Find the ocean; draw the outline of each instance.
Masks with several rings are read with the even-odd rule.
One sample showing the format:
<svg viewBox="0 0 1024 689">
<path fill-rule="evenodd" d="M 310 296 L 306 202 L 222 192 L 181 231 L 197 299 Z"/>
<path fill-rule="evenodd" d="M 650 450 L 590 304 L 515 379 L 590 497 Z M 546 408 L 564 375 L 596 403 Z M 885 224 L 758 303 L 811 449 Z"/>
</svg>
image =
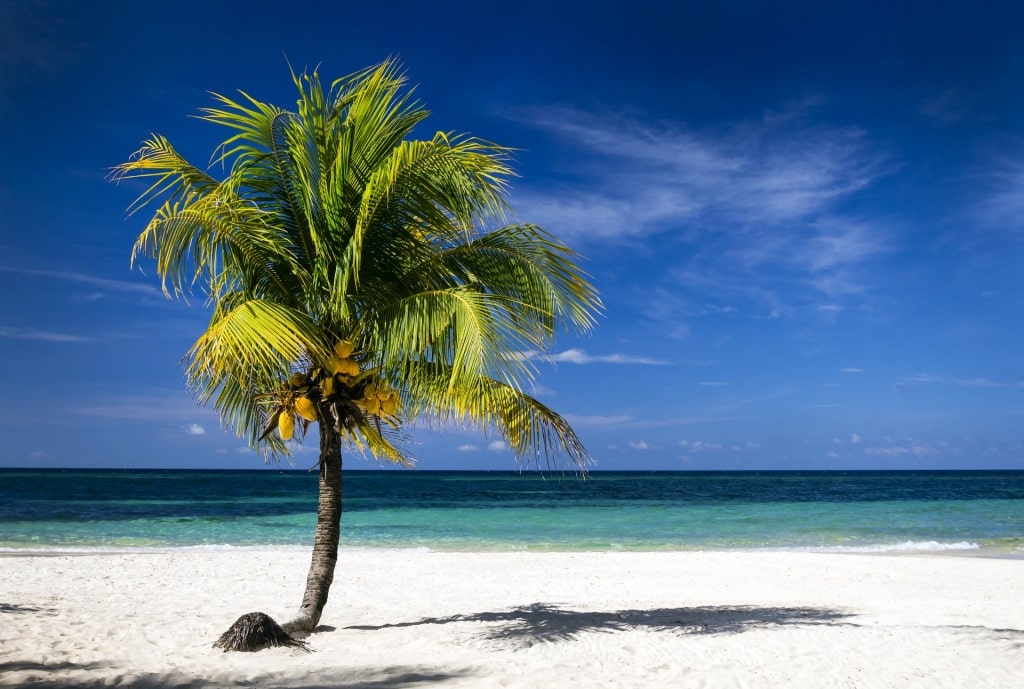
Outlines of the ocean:
<svg viewBox="0 0 1024 689">
<path fill-rule="evenodd" d="M 521 472 L 405 471 L 345 471 L 341 549 L 416 549 L 470 551 L 748 550 L 759 549 L 864 552 L 934 551 L 1024 557 L 1024 471 L 760 472 L 595 472 L 582 479 L 574 474 Z M 86 470 L 0 469 L 0 553 L 243 548 L 309 548 L 314 535 L 317 493 L 317 474 L 302 471 Z"/>
</svg>

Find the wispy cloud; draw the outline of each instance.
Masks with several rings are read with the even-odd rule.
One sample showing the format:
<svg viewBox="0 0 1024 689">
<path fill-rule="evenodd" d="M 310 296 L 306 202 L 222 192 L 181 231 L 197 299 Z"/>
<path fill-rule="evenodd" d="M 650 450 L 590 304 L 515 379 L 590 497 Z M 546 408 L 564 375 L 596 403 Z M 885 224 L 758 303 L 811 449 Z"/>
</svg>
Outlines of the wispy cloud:
<svg viewBox="0 0 1024 689">
<path fill-rule="evenodd" d="M 1024 388 L 1024 380 L 1017 378 L 1006 380 L 993 380 L 985 377 L 963 378 L 949 378 L 927 373 L 920 373 L 900 379 L 896 384 L 897 389 L 905 389 L 915 386 L 936 384 L 972 388 Z"/>
<path fill-rule="evenodd" d="M 950 125 L 962 120 L 968 113 L 972 98 L 964 95 L 959 89 L 950 88 L 937 95 L 927 99 L 920 105 L 919 112 L 937 124 L 942 125 Z"/>
<path fill-rule="evenodd" d="M 717 304 L 699 300 L 694 300 L 680 293 L 677 288 L 669 289 L 662 285 L 653 285 L 645 281 L 631 286 L 633 306 L 655 324 L 662 335 L 675 339 L 686 339 L 691 333 L 691 327 L 686 321 L 692 318 L 711 316 L 728 317 L 736 314 L 737 308 L 729 304 Z M 710 361 L 698 362 L 677 362 L 697 365 L 709 365 L 715 362 Z"/>
<path fill-rule="evenodd" d="M 636 417 L 630 416 L 612 416 L 590 415 L 564 414 L 564 418 L 574 426 L 612 426 L 624 424 L 634 421 Z"/>
<path fill-rule="evenodd" d="M 530 385 L 530 394 L 535 397 L 542 396 L 556 396 L 556 391 L 533 380 Z"/>
<path fill-rule="evenodd" d="M 624 423 L 621 427 L 625 429 L 641 429 L 664 428 L 683 426 L 699 425 L 737 419 L 733 417 L 715 416 L 707 415 L 705 416 L 692 416 L 653 418 L 635 418 L 628 422 Z"/>
<path fill-rule="evenodd" d="M 677 442 L 677 445 L 684 448 L 687 452 L 695 453 L 711 451 L 719 451 L 725 448 L 723 444 L 715 442 L 681 440 Z"/>
<path fill-rule="evenodd" d="M 184 432 L 189 435 L 205 435 L 206 431 L 204 427 L 199 424 L 193 423 L 187 425 L 183 427 Z"/>
<path fill-rule="evenodd" d="M 208 416 L 216 419 L 216 413 L 212 410 L 198 407 L 195 402 L 181 394 L 154 392 L 151 396 L 119 397 L 106 404 L 102 403 L 72 408 L 69 412 L 80 415 L 140 421 L 173 422 L 184 425 L 183 427 L 188 433 L 190 428 L 203 428 L 194 421 L 197 416 Z"/>
<path fill-rule="evenodd" d="M 865 447 L 863 451 L 865 455 L 880 457 L 896 458 L 903 457 L 911 457 L 922 458 L 937 454 L 939 453 L 941 448 L 918 441 L 909 440 L 903 443 L 897 443 L 881 446 Z"/>
<path fill-rule="evenodd" d="M 0 338 L 43 341 L 48 342 L 82 342 L 91 341 L 92 338 L 66 333 L 40 330 L 35 328 L 27 327 L 18 327 L 0 326 Z"/>
<path fill-rule="evenodd" d="M 776 224 L 817 216 L 870 184 L 889 169 L 888 157 L 873 148 L 864 130 L 853 127 L 808 125 L 801 116 L 740 123 L 726 129 L 695 130 L 678 123 L 657 125 L 624 115 L 588 113 L 570 108 L 534 108 L 520 111 L 521 121 L 549 133 L 591 157 L 582 170 L 588 184 L 577 187 L 594 191 L 547 196 L 535 192 L 525 200 L 533 216 L 561 209 L 559 231 L 580 240 L 654 234 L 706 214 L 720 215 L 745 225 Z M 670 226 L 659 225 L 668 219 Z"/>
<path fill-rule="evenodd" d="M 989 237 L 996 237 L 1001 241 L 1007 239 L 1020 241 L 1020 231 L 1024 226 L 1024 155 L 1015 157 L 1006 157 L 989 162 L 988 169 L 980 181 L 983 186 L 980 192 L 980 200 L 970 209 L 968 221 L 978 228 L 981 232 L 969 233 L 967 239 L 974 242 Z"/>
<path fill-rule="evenodd" d="M 0 266 L 0 271 L 15 273 L 82 284 L 110 292 L 134 294 L 163 298 L 163 293 L 156 287 L 138 282 L 105 278 L 76 272 L 30 269 L 6 266 Z M 96 300 L 104 295 L 100 292 L 94 291 L 78 297 L 83 299 Z"/>
<path fill-rule="evenodd" d="M 574 348 L 551 354 L 545 354 L 534 351 L 525 353 L 526 358 L 542 360 L 557 363 L 589 364 L 600 363 L 646 365 L 668 365 L 667 361 L 647 357 L 617 353 L 601 355 L 591 355 L 581 349 Z"/>
<path fill-rule="evenodd" d="M 903 384 L 914 384 L 933 383 L 942 381 L 941 377 L 928 373 L 919 373 L 904 378 L 899 382 Z"/>
<path fill-rule="evenodd" d="M 833 297 L 860 294 L 866 287 L 859 267 L 892 249 L 890 228 L 876 218 L 859 218 L 844 210 L 844 204 L 896 169 L 891 156 L 874 144 L 864 130 L 856 127 L 809 123 L 806 114 L 816 104 L 810 100 L 758 121 L 742 122 L 726 127 L 695 129 L 681 123 L 657 124 L 626 115 L 589 113 L 569 108 L 536 108 L 519 111 L 519 120 L 543 131 L 583 156 L 560 180 L 542 189 L 520 189 L 515 198 L 516 208 L 575 243 L 628 242 L 665 233 L 695 247 L 689 265 L 679 266 L 682 280 L 696 274 L 712 280 L 716 296 L 757 296 L 764 301 L 778 300 L 770 291 L 757 295 L 742 294 L 758 281 L 750 273 L 761 268 L 765 277 L 773 266 L 797 271 L 796 279 L 808 288 Z"/>
</svg>

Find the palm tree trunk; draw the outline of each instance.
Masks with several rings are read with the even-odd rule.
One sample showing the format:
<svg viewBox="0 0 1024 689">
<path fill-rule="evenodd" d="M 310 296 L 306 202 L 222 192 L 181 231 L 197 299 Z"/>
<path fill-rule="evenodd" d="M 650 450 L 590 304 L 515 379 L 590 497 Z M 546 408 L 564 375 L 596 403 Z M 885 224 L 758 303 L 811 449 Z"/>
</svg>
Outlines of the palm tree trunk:
<svg viewBox="0 0 1024 689">
<path fill-rule="evenodd" d="M 287 632 L 312 632 L 318 624 L 327 601 L 336 566 L 340 534 L 340 522 L 342 511 L 342 468 L 341 435 L 321 412 L 320 429 L 319 492 L 316 530 L 311 562 L 302 603 L 296 617 L 281 626 Z"/>
</svg>

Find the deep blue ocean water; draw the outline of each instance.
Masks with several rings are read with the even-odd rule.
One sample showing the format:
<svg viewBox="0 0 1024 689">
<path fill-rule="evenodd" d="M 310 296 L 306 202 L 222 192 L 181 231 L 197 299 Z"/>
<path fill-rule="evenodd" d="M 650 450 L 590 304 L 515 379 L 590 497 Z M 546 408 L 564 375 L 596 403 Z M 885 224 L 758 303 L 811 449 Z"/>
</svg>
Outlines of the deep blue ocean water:
<svg viewBox="0 0 1024 689">
<path fill-rule="evenodd" d="M 850 472 L 596 472 L 583 479 L 573 475 L 503 472 L 359 471 L 345 471 L 341 548 L 426 548 L 436 550 L 622 550 L 797 549 L 870 552 L 905 551 L 957 551 L 1024 556 L 1024 471 Z M 0 551 L 263 547 L 307 547 L 312 543 L 317 497 L 317 474 L 299 471 L 41 470 L 0 469 Z"/>
</svg>

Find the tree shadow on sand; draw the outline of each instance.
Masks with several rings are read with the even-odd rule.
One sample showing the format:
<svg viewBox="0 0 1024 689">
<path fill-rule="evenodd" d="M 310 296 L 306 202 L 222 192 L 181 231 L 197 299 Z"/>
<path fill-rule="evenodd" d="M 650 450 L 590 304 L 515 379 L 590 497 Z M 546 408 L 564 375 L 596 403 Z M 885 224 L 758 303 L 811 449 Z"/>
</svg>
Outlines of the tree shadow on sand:
<svg viewBox="0 0 1024 689">
<path fill-rule="evenodd" d="M 276 689 L 411 689 L 439 684 L 472 676 L 471 670 L 447 669 L 420 666 L 356 667 L 325 669 L 315 672 L 315 676 L 305 676 L 298 673 L 286 674 L 260 675 L 244 680 L 221 673 L 210 676 L 195 676 L 185 670 L 169 673 L 135 673 L 112 665 L 65 663 L 40 663 L 29 661 L 8 663 L 0 663 L 0 688 L 30 686 L 36 689 L 99 689 L 114 685 L 134 689 L 221 689 L 232 686 L 272 687 Z M 34 677 L 14 676 L 18 672 L 34 672 L 42 674 Z"/>
<path fill-rule="evenodd" d="M 46 663 L 34 661 L 13 661 L 0 663 L 0 676 L 10 672 L 33 671 L 49 672 L 75 670 L 94 670 L 105 666 L 94 663 L 85 664 L 69 662 L 51 663 Z"/>
<path fill-rule="evenodd" d="M 53 608 L 44 608 L 27 605 L 0 603 L 0 614 L 31 613 L 56 614 L 56 610 Z"/>
<path fill-rule="evenodd" d="M 753 629 L 801 625 L 852 625 L 846 621 L 852 614 L 833 609 L 801 607 L 715 606 L 607 611 L 581 611 L 562 608 L 556 605 L 535 603 L 499 612 L 486 612 L 442 618 L 425 618 L 415 621 L 373 626 L 369 625 L 351 626 L 346 628 L 368 631 L 433 624 L 447 624 L 463 622 L 481 622 L 495 625 L 479 635 L 485 639 L 498 641 L 502 640 L 528 646 L 536 643 L 569 641 L 586 632 L 610 633 L 644 629 L 682 634 L 735 634 Z"/>
</svg>

